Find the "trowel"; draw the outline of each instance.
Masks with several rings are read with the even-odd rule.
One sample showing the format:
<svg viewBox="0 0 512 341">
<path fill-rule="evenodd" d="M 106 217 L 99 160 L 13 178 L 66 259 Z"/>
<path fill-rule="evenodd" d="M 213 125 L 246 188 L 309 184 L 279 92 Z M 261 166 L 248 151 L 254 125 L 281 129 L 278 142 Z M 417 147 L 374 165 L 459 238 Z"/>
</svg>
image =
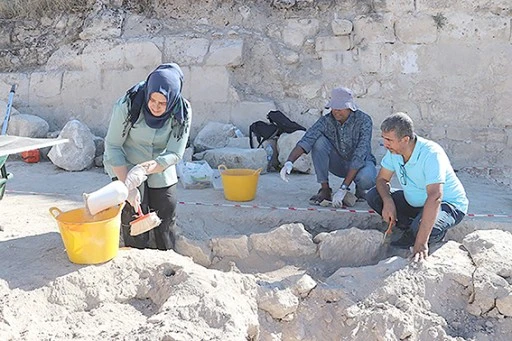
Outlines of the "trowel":
<svg viewBox="0 0 512 341">
<path fill-rule="evenodd" d="M 391 235 L 392 231 L 393 221 L 390 220 L 388 227 L 384 234 L 382 242 L 382 244 L 385 244 L 386 241 L 388 236 Z"/>
</svg>

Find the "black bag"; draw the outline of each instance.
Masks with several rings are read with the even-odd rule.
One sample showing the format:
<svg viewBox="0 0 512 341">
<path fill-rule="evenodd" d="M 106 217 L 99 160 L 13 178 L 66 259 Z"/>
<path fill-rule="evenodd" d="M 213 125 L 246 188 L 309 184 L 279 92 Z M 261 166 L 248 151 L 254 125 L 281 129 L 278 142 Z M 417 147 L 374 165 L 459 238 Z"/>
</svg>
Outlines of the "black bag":
<svg viewBox="0 0 512 341">
<path fill-rule="evenodd" d="M 291 120 L 280 111 L 270 111 L 267 115 L 268 120 L 272 123 L 276 125 L 280 131 L 279 134 L 283 133 L 292 133 L 298 130 L 306 131 L 306 128 L 299 124 Z"/>
<path fill-rule="evenodd" d="M 277 126 L 271 123 L 267 123 L 263 121 L 256 121 L 250 125 L 249 130 L 249 137 L 250 147 L 254 149 L 253 140 L 253 136 L 257 139 L 258 145 L 256 148 L 260 147 L 264 141 L 268 140 L 276 136 L 280 132 Z"/>
<path fill-rule="evenodd" d="M 271 139 L 278 136 L 282 133 L 292 133 L 298 130 L 307 130 L 303 126 L 291 120 L 285 115 L 281 111 L 275 110 L 277 111 L 271 111 L 267 114 L 267 118 L 271 123 L 267 123 L 263 121 L 257 121 L 251 124 L 249 128 L 249 132 L 250 144 L 251 148 L 254 148 L 253 143 L 253 136 L 256 137 L 258 144 L 257 149 L 261 146 L 264 141 Z"/>
</svg>

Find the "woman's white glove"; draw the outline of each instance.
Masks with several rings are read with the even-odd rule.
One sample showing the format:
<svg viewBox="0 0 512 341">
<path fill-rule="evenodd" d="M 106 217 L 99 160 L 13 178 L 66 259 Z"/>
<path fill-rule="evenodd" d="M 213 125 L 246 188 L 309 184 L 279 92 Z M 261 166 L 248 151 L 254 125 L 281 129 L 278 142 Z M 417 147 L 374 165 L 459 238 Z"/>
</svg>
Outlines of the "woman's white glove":
<svg viewBox="0 0 512 341">
<path fill-rule="evenodd" d="M 289 181 L 287 175 L 288 174 L 290 174 L 293 168 L 293 163 L 290 161 L 286 161 L 280 172 L 280 176 L 283 181 L 287 182 Z"/>
<path fill-rule="evenodd" d="M 147 178 L 146 169 L 140 165 L 135 165 L 128 173 L 125 182 L 126 187 L 130 190 L 130 191 L 139 187 Z"/>
<path fill-rule="evenodd" d="M 342 207 L 343 205 L 343 201 L 348 191 L 340 188 L 334 195 L 332 199 L 332 206 L 335 207 Z"/>
<path fill-rule="evenodd" d="M 133 189 L 128 192 L 128 196 L 126 200 L 135 210 L 137 212 L 141 203 L 141 196 L 140 191 L 136 188 Z"/>
</svg>

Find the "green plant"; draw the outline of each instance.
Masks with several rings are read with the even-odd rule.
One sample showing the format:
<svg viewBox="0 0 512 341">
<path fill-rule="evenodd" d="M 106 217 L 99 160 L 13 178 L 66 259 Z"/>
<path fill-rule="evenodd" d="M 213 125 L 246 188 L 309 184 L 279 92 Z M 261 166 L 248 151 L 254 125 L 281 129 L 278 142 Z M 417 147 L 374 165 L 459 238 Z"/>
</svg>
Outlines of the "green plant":
<svg viewBox="0 0 512 341">
<path fill-rule="evenodd" d="M 442 29 L 447 23 L 447 18 L 440 12 L 435 15 L 432 16 L 433 19 L 438 29 Z"/>
</svg>

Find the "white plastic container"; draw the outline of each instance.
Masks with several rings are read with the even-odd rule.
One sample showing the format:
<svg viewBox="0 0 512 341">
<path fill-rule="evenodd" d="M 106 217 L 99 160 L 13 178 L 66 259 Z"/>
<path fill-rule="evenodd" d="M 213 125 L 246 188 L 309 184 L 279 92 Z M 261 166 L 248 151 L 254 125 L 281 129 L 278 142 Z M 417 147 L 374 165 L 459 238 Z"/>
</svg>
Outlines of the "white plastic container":
<svg viewBox="0 0 512 341">
<path fill-rule="evenodd" d="M 94 215 L 104 210 L 122 203 L 127 199 L 128 195 L 128 189 L 122 181 L 116 180 L 103 187 L 96 191 L 88 194 L 84 193 L 83 195 L 85 206 L 91 215 Z"/>
</svg>

